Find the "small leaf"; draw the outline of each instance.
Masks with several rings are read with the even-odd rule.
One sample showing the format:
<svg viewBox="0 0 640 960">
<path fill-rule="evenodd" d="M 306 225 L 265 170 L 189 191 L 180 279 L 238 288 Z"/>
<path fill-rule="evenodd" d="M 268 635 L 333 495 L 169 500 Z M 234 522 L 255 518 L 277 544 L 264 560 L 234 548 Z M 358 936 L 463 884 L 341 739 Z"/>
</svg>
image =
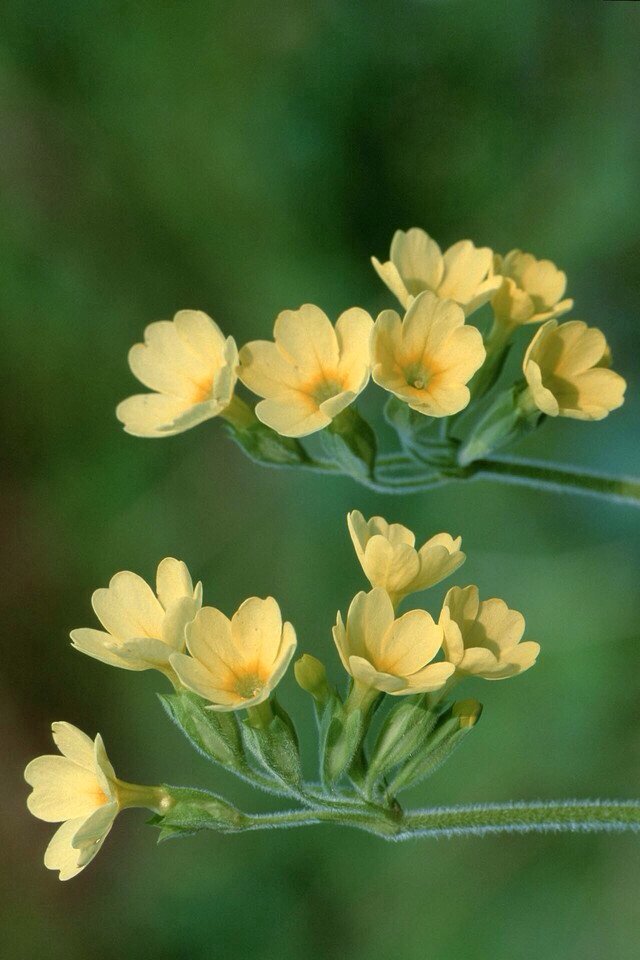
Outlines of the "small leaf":
<svg viewBox="0 0 640 960">
<path fill-rule="evenodd" d="M 196 749 L 206 757 L 226 767 L 240 769 L 244 767 L 244 752 L 238 722 L 234 713 L 216 712 L 206 709 L 205 701 L 194 693 L 186 692 L 158 695 L 166 711 Z"/>
</svg>

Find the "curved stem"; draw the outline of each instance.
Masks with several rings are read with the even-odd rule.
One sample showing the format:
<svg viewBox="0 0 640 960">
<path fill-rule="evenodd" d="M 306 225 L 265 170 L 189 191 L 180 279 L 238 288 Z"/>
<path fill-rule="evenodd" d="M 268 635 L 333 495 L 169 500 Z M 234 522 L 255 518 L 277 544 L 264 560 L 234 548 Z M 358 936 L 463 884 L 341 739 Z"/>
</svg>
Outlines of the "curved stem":
<svg viewBox="0 0 640 960">
<path fill-rule="evenodd" d="M 551 464 L 521 459 L 500 458 L 476 461 L 470 465 L 468 476 L 479 479 L 498 479 L 506 482 L 522 484 L 538 488 L 597 496 L 640 506 L 640 481 L 632 478 L 618 478 Z"/>
</svg>

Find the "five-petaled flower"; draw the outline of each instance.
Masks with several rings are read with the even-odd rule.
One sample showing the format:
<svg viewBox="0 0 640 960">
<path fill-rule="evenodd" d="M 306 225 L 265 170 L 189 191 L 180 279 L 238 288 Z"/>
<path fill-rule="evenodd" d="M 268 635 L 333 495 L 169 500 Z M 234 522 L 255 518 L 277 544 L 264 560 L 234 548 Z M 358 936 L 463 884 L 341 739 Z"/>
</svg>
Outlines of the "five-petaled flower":
<svg viewBox="0 0 640 960">
<path fill-rule="evenodd" d="M 393 695 L 404 695 L 439 690 L 454 672 L 454 665 L 446 662 L 431 663 L 442 646 L 443 630 L 425 610 L 413 610 L 396 619 L 392 602 L 385 590 L 376 587 L 369 593 L 361 592 L 356 595 L 349 608 L 345 625 L 339 612 L 333 632 L 334 640 L 345 669 L 362 688 L 381 691 Z"/>
<path fill-rule="evenodd" d="M 485 360 L 485 350 L 479 329 L 465 324 L 464 312 L 454 301 L 439 300 L 433 293 L 425 292 L 414 299 L 403 320 L 394 310 L 384 310 L 375 321 L 372 337 L 372 376 L 375 382 L 420 413 L 435 417 L 444 417 L 457 413 L 466 407 L 470 399 L 470 391 L 466 385 Z"/>
<path fill-rule="evenodd" d="M 563 416 L 584 420 L 600 420 L 623 404 L 626 382 L 620 375 L 609 369 L 610 355 L 605 337 L 599 329 L 588 327 L 585 322 L 572 320 L 561 324 L 552 319 L 546 322 L 537 332 L 525 354 L 522 368 L 528 384 L 527 398 L 540 410 L 550 416 Z"/>
<path fill-rule="evenodd" d="M 177 653 L 171 657 L 171 665 L 184 686 L 208 700 L 210 709 L 218 711 L 231 711 L 256 706 L 268 698 L 285 673 L 296 647 L 296 633 L 290 622 L 283 622 L 279 606 L 271 596 L 265 599 L 253 597 L 244 601 L 230 620 L 217 609 L 203 606 L 187 629 L 187 646 L 191 656 Z"/>
<path fill-rule="evenodd" d="M 391 245 L 389 261 L 382 263 L 373 257 L 372 262 L 377 273 L 406 310 L 414 298 L 423 291 L 430 291 L 442 299 L 453 300 L 461 306 L 467 316 L 487 302 L 500 286 L 501 278 L 493 274 L 493 251 L 488 248 L 478 248 L 469 240 L 458 241 L 442 255 L 439 245 L 421 228 L 411 228 L 406 232 L 399 230 L 395 232 Z"/>
<path fill-rule="evenodd" d="M 375 516 L 366 521 L 360 511 L 354 510 L 347 517 L 349 531 L 360 563 L 372 587 L 380 587 L 388 593 L 395 607 L 404 597 L 434 585 L 452 574 L 465 561 L 465 554 L 460 550 L 461 537 L 454 538 L 447 533 L 440 533 L 430 538 L 417 551 L 414 533 L 406 527 L 397 523 L 389 524 L 383 517 Z"/>
<path fill-rule="evenodd" d="M 538 643 L 531 641 L 521 642 L 525 627 L 525 620 L 521 613 L 510 609 L 504 601 L 496 598 L 480 601 L 477 586 L 468 586 L 464 588 L 452 587 L 446 595 L 439 622 L 444 631 L 443 650 L 446 660 L 453 664 L 458 675 L 475 675 L 492 681 L 514 676 L 530 668 L 536 661 L 540 648 Z"/>
<path fill-rule="evenodd" d="M 44 863 L 47 868 L 59 871 L 60 880 L 67 880 L 78 874 L 98 853 L 120 808 L 115 773 L 109 761 L 100 734 L 93 741 L 76 727 L 66 722 L 52 723 L 53 738 L 62 755 L 40 756 L 29 763 L 25 771 L 25 779 L 33 789 L 27 800 L 28 808 L 33 815 L 46 822 L 62 822 L 45 851 Z"/>
<path fill-rule="evenodd" d="M 129 352 L 129 365 L 135 376 L 146 386 L 156 392 L 131 396 L 117 406 L 116 415 L 128 433 L 142 437 L 162 437 L 180 433 L 206 420 L 220 415 L 231 403 L 237 378 L 238 353 L 234 338 L 224 336 L 216 323 L 202 311 L 182 310 L 175 314 L 173 321 L 158 321 L 147 326 L 144 334 L 145 342 L 134 345 Z"/>
<path fill-rule="evenodd" d="M 278 315 L 274 327 L 274 341 L 254 341 L 245 345 L 240 352 L 240 378 L 245 385 L 262 399 L 255 408 L 256 417 L 283 436 L 302 437 L 323 429 L 357 397 L 368 383 L 370 372 L 369 341 L 373 322 L 369 314 L 359 308 L 352 308 L 341 314 L 334 327 L 324 312 L 313 304 L 304 304 L 298 311 L 285 310 Z"/>
<path fill-rule="evenodd" d="M 492 298 L 491 303 L 495 318 L 501 325 L 509 327 L 541 322 L 561 316 L 573 307 L 573 299 L 563 299 L 567 283 L 566 274 L 557 268 L 555 264 L 549 260 L 538 260 L 531 254 L 515 249 L 503 257 L 496 254 L 494 258 L 495 273 L 503 277 L 502 285 Z"/>
<path fill-rule="evenodd" d="M 195 588 L 185 563 L 172 558 L 165 558 L 158 566 L 156 578 L 156 594 L 140 576 L 128 571 L 119 572 L 111 579 L 109 587 L 96 590 L 92 597 L 93 609 L 105 629 L 78 628 L 71 632 L 72 645 L 80 651 L 105 663 L 130 670 L 158 669 L 174 681 L 175 675 L 169 664 L 171 654 L 184 650 L 186 624 L 195 616 L 202 603 L 202 586 L 199 582 Z"/>
</svg>

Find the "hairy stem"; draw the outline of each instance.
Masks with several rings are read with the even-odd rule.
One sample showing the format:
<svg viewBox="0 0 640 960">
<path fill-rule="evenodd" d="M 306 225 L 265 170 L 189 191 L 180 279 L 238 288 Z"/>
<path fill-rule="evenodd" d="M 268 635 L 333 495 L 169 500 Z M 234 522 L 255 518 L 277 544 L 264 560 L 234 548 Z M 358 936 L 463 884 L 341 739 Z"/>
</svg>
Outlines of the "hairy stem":
<svg viewBox="0 0 640 960">
<path fill-rule="evenodd" d="M 326 821 L 362 829 L 393 840 L 406 840 L 419 837 L 454 836 L 480 836 L 492 833 L 631 831 L 640 831 L 640 801 L 595 801 L 580 800 L 530 803 L 509 803 L 438 808 L 408 812 L 395 817 L 365 810 L 349 812 L 323 809 L 290 811 L 250 816 L 246 829 L 260 829 L 311 825 Z"/>
<path fill-rule="evenodd" d="M 500 458 L 476 461 L 470 465 L 470 476 L 479 479 L 497 479 L 506 482 L 528 485 L 536 488 L 598 496 L 616 501 L 640 505 L 640 481 L 632 478 L 618 478 L 551 464 L 521 459 Z"/>
</svg>

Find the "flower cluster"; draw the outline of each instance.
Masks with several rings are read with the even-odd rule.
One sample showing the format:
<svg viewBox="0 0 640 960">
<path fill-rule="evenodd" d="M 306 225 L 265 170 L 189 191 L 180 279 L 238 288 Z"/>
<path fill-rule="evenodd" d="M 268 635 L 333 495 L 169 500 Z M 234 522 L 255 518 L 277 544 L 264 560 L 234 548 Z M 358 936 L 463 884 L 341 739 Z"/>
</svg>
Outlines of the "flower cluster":
<svg viewBox="0 0 640 960">
<path fill-rule="evenodd" d="M 314 803 L 331 807 L 361 802 L 383 811 L 397 808 L 396 794 L 433 771 L 477 722 L 482 707 L 474 699 L 448 704 L 444 698 L 465 678 L 503 679 L 525 671 L 537 660 L 539 644 L 522 640 L 525 619 L 499 599 L 479 600 L 476 586 L 449 589 L 437 620 L 423 608 L 398 614 L 398 606 L 410 595 L 430 588 L 455 572 L 465 560 L 460 537 L 438 532 L 417 549 L 414 533 L 402 525 L 352 511 L 346 520 L 356 554 L 372 590 L 355 595 L 344 620 L 339 612 L 332 636 L 350 683 L 344 698 L 331 686 L 322 663 L 307 653 L 295 665 L 296 680 L 314 699 L 319 717 L 321 782 L 327 793 L 314 794 Z M 161 697 L 168 711 L 199 751 L 258 786 L 309 801 L 309 788 L 303 784 L 295 726 L 274 695 L 296 650 L 296 634 L 274 598 L 247 598 L 230 619 L 217 608 L 202 605 L 202 586 L 194 584 L 185 563 L 168 557 L 158 565 L 155 592 L 139 575 L 124 570 L 92 595 L 93 608 L 104 629 L 82 628 L 71 631 L 72 647 L 103 663 L 132 671 L 156 669 L 171 682 L 174 693 Z M 119 811 L 129 806 L 151 808 L 165 836 L 192 830 L 195 807 L 221 830 L 242 830 L 246 817 L 219 797 L 178 788 L 136 785 L 117 779 L 99 735 L 93 741 L 69 723 L 53 723 L 53 738 L 62 755 L 38 757 L 28 765 L 24 775 L 33 790 L 28 800 L 29 810 L 42 820 L 62 823 L 47 848 L 44 863 L 64 880 L 77 875 L 98 853 Z M 372 721 L 386 694 L 401 702 L 390 707 L 367 760 L 365 748 Z M 341 785 L 349 779 L 357 793 L 347 797 Z"/>
<path fill-rule="evenodd" d="M 118 405 L 117 414 L 127 432 L 140 436 L 159 437 L 179 433 L 209 418 L 221 417 L 235 440 L 257 461 L 343 471 L 368 484 L 388 487 L 392 480 L 374 432 L 353 405 L 371 379 L 389 395 L 384 417 L 398 432 L 404 454 L 443 476 L 467 476 L 470 465 L 541 424 L 546 416 L 598 421 L 623 404 L 626 382 L 610 368 L 611 354 L 603 333 L 577 320 L 558 320 L 573 308 L 573 300 L 566 297 L 567 276 L 550 261 L 515 249 L 503 256 L 463 239 L 442 253 L 436 241 L 420 228 L 394 233 L 388 262 L 372 258 L 373 268 L 399 302 L 402 312 L 385 308 L 375 319 L 358 306 L 344 311 L 335 323 L 313 303 L 279 313 L 274 323 L 273 341 L 255 340 L 238 350 L 232 337 L 225 338 L 216 323 L 200 311 L 182 310 L 172 320 L 153 323 L 145 330 L 145 343 L 135 345 L 128 356 L 131 369 L 141 382 L 155 392 L 131 397 Z M 539 325 L 524 354 L 520 378 L 504 386 L 502 374 L 507 353 L 521 340 L 515 336 L 520 327 Z M 299 441 L 321 433 L 323 458 Z M 470 322 L 486 304 L 492 312 L 491 324 Z M 254 406 L 238 395 L 238 381 L 259 398 Z M 495 388 L 499 390 L 488 411 L 482 398 Z M 479 416 L 458 417 L 467 408 Z"/>
</svg>

